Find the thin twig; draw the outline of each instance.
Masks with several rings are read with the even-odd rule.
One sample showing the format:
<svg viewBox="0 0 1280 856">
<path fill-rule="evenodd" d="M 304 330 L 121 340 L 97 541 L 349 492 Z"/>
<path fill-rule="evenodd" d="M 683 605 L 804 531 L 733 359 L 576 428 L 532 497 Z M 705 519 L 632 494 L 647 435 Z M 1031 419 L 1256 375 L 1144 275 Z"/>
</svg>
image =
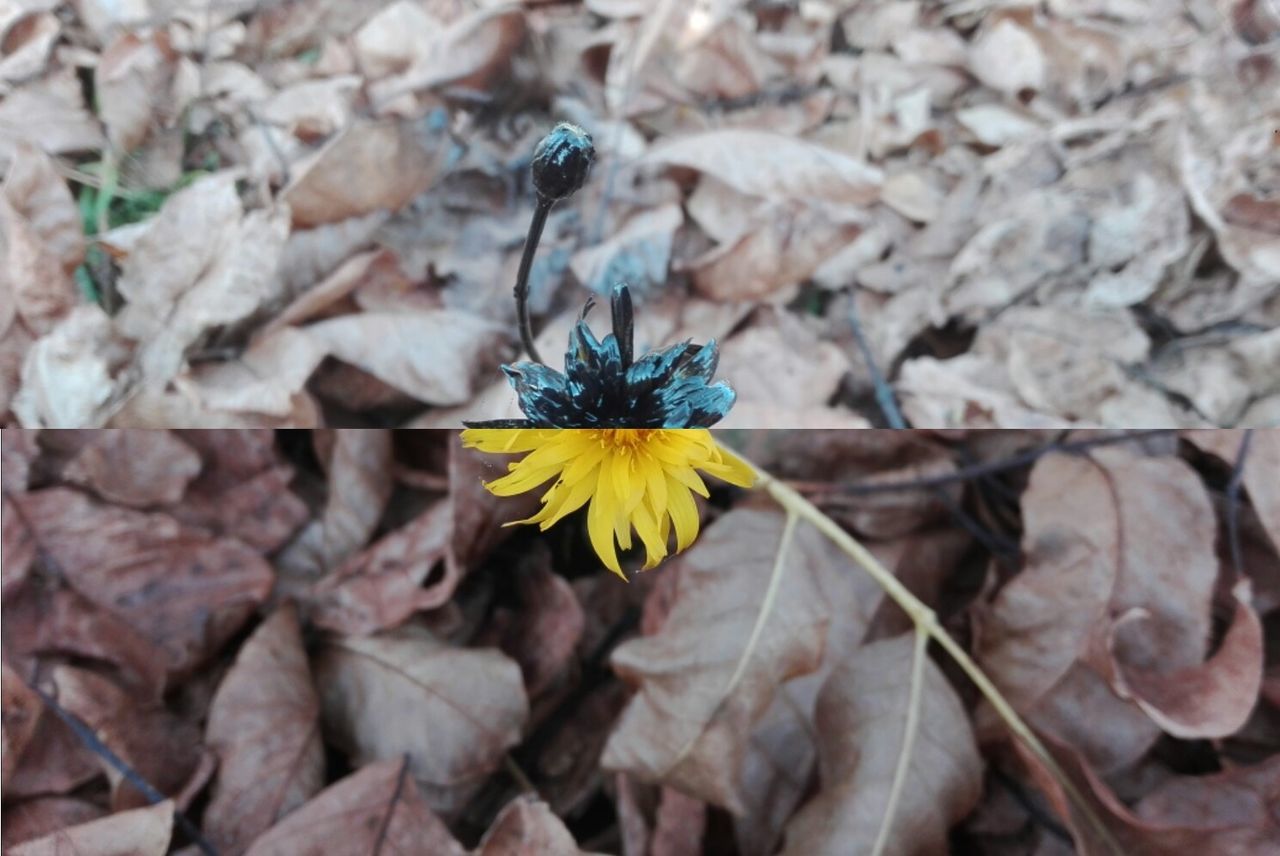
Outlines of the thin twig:
<svg viewBox="0 0 1280 856">
<path fill-rule="evenodd" d="M 1237 579 L 1243 578 L 1243 561 L 1239 533 L 1239 496 L 1242 485 L 1244 469 L 1254 429 L 1246 429 L 1237 452 L 1232 474 L 1226 490 L 1227 506 L 1227 523 L 1229 546 L 1234 572 Z"/>
<path fill-rule="evenodd" d="M 43 702 L 75 735 L 87 749 L 104 760 L 153 805 L 169 800 L 109 747 L 99 739 L 92 729 L 64 708 L 33 681 L 29 685 Z M 217 851 L 180 809 L 175 806 L 174 819 L 178 826 L 202 852 L 211 856 L 217 856 Z"/>
<path fill-rule="evenodd" d="M 875 360 L 859 319 L 856 306 L 856 296 L 851 295 L 850 309 L 848 314 L 853 336 L 860 352 L 867 365 L 869 374 L 875 390 L 875 398 L 888 426 L 893 429 L 906 429 L 907 425 L 898 406 L 894 393 Z"/>
<path fill-rule="evenodd" d="M 1006 458 L 961 468 L 952 472 L 902 481 L 886 482 L 856 482 L 835 486 L 825 483 L 820 486 L 822 490 L 831 490 L 841 494 L 864 495 L 928 489 L 958 482 L 963 482 L 987 475 L 1021 467 L 1031 464 L 1048 453 L 1075 453 L 1098 447 L 1146 439 L 1155 436 L 1172 433 L 1175 429 L 1145 429 L 1070 442 L 1055 442 Z M 791 486 L 806 490 L 809 485 L 791 481 Z"/>
<path fill-rule="evenodd" d="M 543 363 L 534 343 L 528 307 L 529 279 L 532 264 L 545 224 L 549 212 L 554 204 L 554 200 L 539 196 L 530 225 L 521 258 L 514 291 L 517 308 L 518 325 L 523 347 L 533 362 Z"/>
<path fill-rule="evenodd" d="M 373 856 L 378 856 L 386 839 L 392 817 L 401 798 L 408 773 L 409 757 L 406 753 L 402 758 L 402 764 L 399 771 L 395 788 L 379 827 L 372 850 Z"/>
</svg>

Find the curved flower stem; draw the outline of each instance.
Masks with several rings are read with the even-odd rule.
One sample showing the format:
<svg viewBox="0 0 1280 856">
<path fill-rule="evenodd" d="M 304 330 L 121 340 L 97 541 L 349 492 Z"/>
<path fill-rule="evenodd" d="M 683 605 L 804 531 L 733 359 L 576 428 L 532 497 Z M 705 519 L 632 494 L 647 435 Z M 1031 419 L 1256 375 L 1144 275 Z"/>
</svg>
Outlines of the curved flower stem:
<svg viewBox="0 0 1280 856">
<path fill-rule="evenodd" d="M 973 682 L 1008 728 L 1047 770 L 1100 839 L 1118 856 L 1125 852 L 1044 745 L 987 676 L 951 636 L 939 625 L 934 611 L 917 598 L 859 542 L 799 493 L 754 465 L 760 486 L 788 513 L 808 522 L 850 557 L 877 582 L 890 598 L 910 617 L 919 633 L 923 633 L 942 647 Z"/>
<path fill-rule="evenodd" d="M 910 769 L 916 735 L 919 726 L 926 654 L 929 637 L 921 625 L 916 624 L 907 710 L 902 742 L 896 768 L 879 830 L 872 851 L 872 856 L 882 856 L 888 844 L 899 801 Z"/>
<path fill-rule="evenodd" d="M 556 201 L 539 195 L 527 235 L 518 270 L 514 292 L 516 302 L 518 326 L 523 347 L 532 361 L 539 363 L 543 362 L 534 344 L 527 302 L 529 287 L 528 280 L 532 264 L 549 212 Z"/>
</svg>

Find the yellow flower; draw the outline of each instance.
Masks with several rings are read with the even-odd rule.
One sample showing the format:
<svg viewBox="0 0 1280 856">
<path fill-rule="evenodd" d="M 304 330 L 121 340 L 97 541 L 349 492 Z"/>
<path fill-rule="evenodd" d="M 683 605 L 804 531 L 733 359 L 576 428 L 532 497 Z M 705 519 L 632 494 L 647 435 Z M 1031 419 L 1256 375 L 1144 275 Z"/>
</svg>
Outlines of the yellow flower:
<svg viewBox="0 0 1280 856">
<path fill-rule="evenodd" d="M 541 497 L 542 508 L 534 517 L 516 523 L 537 523 L 543 531 L 590 501 L 587 517 L 588 531 L 593 548 L 607 567 L 625 579 L 615 548 L 615 540 L 625 550 L 631 548 L 633 527 L 646 549 L 645 570 L 656 566 L 667 554 L 668 535 L 674 527 L 677 553 L 692 545 L 700 524 L 691 491 L 705 497 L 709 494 L 698 470 L 740 487 L 750 487 L 755 477 L 750 466 L 719 445 L 706 429 L 467 429 L 462 432 L 464 446 L 491 453 L 531 453 L 519 461 L 508 464 L 509 474 L 485 485 L 494 495 L 511 496 L 535 489 L 555 477 L 554 485 Z"/>
</svg>

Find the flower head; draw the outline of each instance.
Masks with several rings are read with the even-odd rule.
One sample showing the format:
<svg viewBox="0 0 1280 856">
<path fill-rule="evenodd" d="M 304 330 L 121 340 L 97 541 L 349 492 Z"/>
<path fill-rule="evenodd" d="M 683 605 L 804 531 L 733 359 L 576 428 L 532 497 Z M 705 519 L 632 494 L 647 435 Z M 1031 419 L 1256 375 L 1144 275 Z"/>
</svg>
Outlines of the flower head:
<svg viewBox="0 0 1280 856">
<path fill-rule="evenodd" d="M 531 172 L 536 192 L 543 198 L 557 200 L 570 196 L 584 185 L 593 162 L 595 153 L 592 138 L 584 129 L 567 122 L 561 122 L 545 137 L 539 142 L 534 151 Z"/>
<path fill-rule="evenodd" d="M 492 453 L 530 453 L 521 460 L 508 464 L 508 475 L 486 484 L 488 490 L 501 497 L 527 492 L 555 479 L 550 489 L 541 497 L 542 509 L 532 517 L 516 523 L 538 524 L 543 531 L 589 502 L 587 524 L 591 545 L 607 567 L 625 579 L 614 544 L 631 549 L 633 528 L 646 549 L 645 570 L 656 566 L 668 553 L 668 537 L 674 528 L 677 553 L 691 545 L 699 530 L 699 516 L 692 494 L 709 495 L 698 470 L 740 487 L 750 487 L 755 478 L 751 467 L 715 442 L 708 430 L 605 429 L 601 430 L 471 429 L 461 432 L 464 446 Z"/>
<path fill-rule="evenodd" d="M 599 341 L 584 321 L 590 302 L 570 333 L 563 374 L 541 363 L 523 362 L 501 367 L 515 390 L 526 420 L 520 422 L 474 423 L 476 427 L 585 428 L 705 428 L 724 418 L 737 396 L 726 382 L 711 382 L 719 359 L 715 340 L 699 347 L 687 342 L 648 353 L 633 362 L 633 312 L 629 290 L 622 285 L 615 287 L 611 301 L 614 331 Z"/>
</svg>

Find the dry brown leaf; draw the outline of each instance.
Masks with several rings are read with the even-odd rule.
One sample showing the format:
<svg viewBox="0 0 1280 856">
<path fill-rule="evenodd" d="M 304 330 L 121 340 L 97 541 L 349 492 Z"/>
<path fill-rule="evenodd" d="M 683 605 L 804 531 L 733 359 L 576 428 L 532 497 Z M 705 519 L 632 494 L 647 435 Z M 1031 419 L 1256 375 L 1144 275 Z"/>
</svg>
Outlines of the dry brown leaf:
<svg viewBox="0 0 1280 856">
<path fill-rule="evenodd" d="M 198 772 L 201 751 L 199 730 L 195 724 L 178 719 L 158 703 L 141 701 L 108 679 L 88 671 L 68 666 L 56 666 L 52 674 L 55 691 L 51 693 L 63 707 L 90 728 L 97 738 L 130 768 L 161 793 L 175 798 Z M 111 807 L 114 812 L 146 805 L 147 797 L 125 780 L 123 774 L 104 757 L 98 760 L 111 785 Z"/>
<path fill-rule="evenodd" d="M 44 152 L 28 144 L 22 143 L 17 146 L 16 154 L 5 176 L 3 194 L 39 238 L 41 242 L 59 261 L 64 271 L 70 274 L 84 259 L 85 239 L 78 209 L 67 183 L 59 174 L 52 158 Z"/>
<path fill-rule="evenodd" d="M 1115 664 L 1117 689 L 1123 697 L 1130 697 L 1166 733 L 1183 739 L 1224 738 L 1236 733 L 1246 722 L 1257 704 L 1263 678 L 1264 652 L 1263 626 L 1250 601 L 1248 581 L 1241 581 L 1233 591 L 1236 602 L 1233 620 L 1217 651 L 1205 663 L 1164 674 L 1131 669 L 1118 660 Z M 1131 617 L 1122 616 L 1113 628 L 1113 634 L 1122 632 L 1122 623 Z M 1131 613 L 1134 621 L 1147 617 L 1145 611 Z"/>
<path fill-rule="evenodd" d="M 203 363 L 173 378 L 173 385 L 177 390 L 214 414 L 215 427 L 234 427 L 241 418 L 265 417 L 261 427 L 271 427 L 272 418 L 289 427 L 308 427 L 300 424 L 298 398 L 305 395 L 305 385 L 325 356 L 323 349 L 314 339 L 296 328 L 284 327 L 257 337 L 234 359 Z"/>
<path fill-rule="evenodd" d="M 510 609 L 497 609 L 481 640 L 496 645 L 520 665 L 529 697 L 537 697 L 551 686 L 569 664 L 581 639 L 585 625 L 583 609 L 569 583 L 551 570 L 549 553 L 540 548 L 520 567 L 515 569 L 515 592 L 517 607 Z"/>
<path fill-rule="evenodd" d="M 7 851 L 15 856 L 65 856 L 70 853 L 79 856 L 163 856 L 169 851 L 174 817 L 174 801 L 167 800 L 147 807 L 114 813 L 100 819 L 56 831 L 44 837 L 23 843 Z"/>
<path fill-rule="evenodd" d="M 105 430 L 91 433 L 63 470 L 61 475 L 65 480 L 88 488 L 107 501 L 138 508 L 175 504 L 182 499 L 188 485 L 200 472 L 201 460 L 194 450 L 168 431 L 144 432 Z"/>
<path fill-rule="evenodd" d="M 782 427 L 790 424 L 791 413 L 825 406 L 835 394 L 849 366 L 848 359 L 836 345 L 818 338 L 803 321 L 788 313 L 770 310 L 757 323 L 732 336 L 723 343 L 717 377 L 728 381 L 738 394 L 738 405 L 758 405 L 767 412 L 756 412 L 756 417 L 770 417 L 754 424 L 727 422 L 730 427 Z"/>
<path fill-rule="evenodd" d="M 1113 770 L 1138 758 L 1158 735 L 1158 728 L 1132 704 L 1122 701 L 1107 681 L 1115 681 L 1104 642 L 1117 617 L 1134 608 L 1147 609 L 1153 619 L 1125 633 L 1115 655 L 1132 667 L 1166 672 L 1201 665 L 1207 649 L 1213 588 L 1217 576 L 1216 521 L 1206 491 L 1195 473 L 1179 459 L 1143 457 L 1125 449 L 1098 449 L 1087 458 L 1048 454 L 1037 461 L 1023 499 L 1025 569 L 1002 589 L 981 624 L 976 651 L 980 664 L 1017 710 L 1025 712 L 1038 728 L 1075 746 L 1097 770 Z"/>
<path fill-rule="evenodd" d="M 366 549 L 353 556 L 316 585 L 310 595 L 312 606 L 311 620 L 321 627 L 351 635 L 367 634 L 399 625 L 417 611 L 439 607 L 449 600 L 460 578 L 461 570 L 451 556 L 450 544 L 453 517 L 449 502 L 443 499 L 407 524 L 383 537 Z M 443 572 L 428 585 L 424 585 L 438 565 Z"/>
<path fill-rule="evenodd" d="M 871 852 L 881 833 L 904 742 L 910 702 L 914 633 L 864 646 L 835 670 L 819 694 L 815 716 L 821 785 L 816 797 L 802 807 L 788 827 L 785 853 Z M 918 707 L 918 730 L 898 802 L 881 852 L 888 854 L 945 852 L 949 828 L 976 805 L 982 793 L 983 766 L 963 704 L 940 670 L 928 658 L 922 646 L 919 655 L 925 658 Z"/>
<path fill-rule="evenodd" d="M 798 287 L 838 250 L 852 242 L 862 232 L 862 226 L 848 217 L 791 201 L 763 208 L 744 233 L 686 264 L 699 294 L 718 301 L 751 300 L 788 301 L 795 297 Z"/>
<path fill-rule="evenodd" d="M 216 431 L 181 431 L 178 437 L 198 451 L 205 463 L 202 473 L 190 486 L 184 501 L 170 511 L 176 518 L 218 534 L 233 536 L 263 553 L 271 553 L 283 546 L 309 516 L 307 505 L 288 489 L 294 470 L 279 459 L 273 432 L 247 429 L 224 429 Z"/>
<path fill-rule="evenodd" d="M 28 587 L 18 596 L 6 600 L 4 614 L 7 625 L 4 638 L 6 654 L 26 673 L 37 674 L 42 658 L 76 656 L 115 666 L 120 682 L 144 699 L 159 699 L 164 689 L 169 659 L 163 650 L 122 617 L 98 606 L 74 590 L 37 585 Z"/>
<path fill-rule="evenodd" d="M 127 153 L 140 146 L 157 125 L 170 125 L 177 117 L 172 95 L 178 58 L 165 30 L 155 30 L 146 38 L 130 32 L 122 33 L 106 47 L 100 56 L 94 75 L 94 89 L 98 102 L 98 111 L 106 128 L 108 140 L 120 153 Z"/>
<path fill-rule="evenodd" d="M 55 43 L 60 35 L 62 27 L 57 15 L 38 7 L 24 9 L 8 4 L 0 18 L 6 33 L 3 59 L 0 59 L 0 81 L 7 83 L 18 83 L 38 75 L 45 69 Z"/>
<path fill-rule="evenodd" d="M 827 202 L 848 205 L 869 205 L 877 200 L 883 176 L 879 169 L 835 150 L 802 140 L 765 131 L 730 129 L 702 133 L 672 140 L 654 147 L 641 159 L 642 163 L 687 167 L 713 176 L 741 193 L 773 199 L 792 199 L 808 202 Z"/>
<path fill-rule="evenodd" d="M 616 284 L 626 283 L 634 295 L 643 294 L 666 284 L 674 237 L 684 218 L 679 205 L 673 203 L 635 213 L 610 236 L 600 243 L 576 252 L 570 262 L 570 268 L 578 280 L 589 290 L 597 294 L 608 294 Z"/>
<path fill-rule="evenodd" d="M 1273 758 L 1251 765 L 1229 768 L 1219 773 L 1201 776 L 1179 776 L 1162 783 L 1140 800 L 1135 812 L 1143 822 L 1155 825 L 1178 826 L 1220 831 L 1222 852 L 1262 852 L 1280 845 L 1280 820 L 1275 817 L 1274 806 L 1280 803 L 1280 761 Z M 1233 851 L 1228 848 L 1234 844 L 1241 849 Z M 1257 851 L 1248 850 L 1250 846 L 1259 847 Z"/>
<path fill-rule="evenodd" d="M 462 404 L 471 397 L 474 379 L 479 372 L 496 364 L 493 353 L 506 336 L 504 329 L 477 316 L 453 310 L 440 310 L 432 312 L 394 313 L 362 313 L 320 322 L 304 329 L 336 358 L 362 369 L 419 401 L 440 405 Z"/>
<path fill-rule="evenodd" d="M 418 627 L 407 627 L 375 636 L 335 638 L 325 643 L 315 661 L 316 684 L 320 688 L 326 729 L 358 765 L 381 759 L 408 756 L 410 770 L 433 809 L 446 814 L 457 811 L 498 765 L 506 751 L 518 742 L 529 710 L 518 665 L 494 649 L 462 649 L 446 645 Z"/>
<path fill-rule="evenodd" d="M 104 139 L 98 123 L 85 107 L 83 91 L 74 66 L 68 64 L 54 72 L 6 93 L 0 104 L 0 169 L 6 169 L 13 158 L 20 143 L 25 142 L 51 154 L 97 150 L 103 147 Z"/>
<path fill-rule="evenodd" d="M 1047 60 L 1035 35 L 1008 17 L 996 19 L 993 25 L 986 28 L 970 46 L 969 69 L 983 84 L 1006 95 L 1015 95 L 1024 90 L 1040 90 L 1045 85 L 1048 69 Z"/>
<path fill-rule="evenodd" d="M 203 827 L 212 844 L 224 853 L 242 853 L 252 841 L 320 791 L 325 781 L 325 762 L 319 722 L 319 700 L 313 687 L 296 611 L 287 605 L 265 620 L 242 647 L 233 666 L 221 682 L 209 708 L 206 740 L 219 758 L 219 769 L 211 800 L 203 816 Z"/>
<path fill-rule="evenodd" d="M 337 222 L 379 211 L 397 211 L 439 180 L 447 145 L 436 136 L 429 136 L 414 123 L 397 121 L 355 124 L 336 136 L 299 171 L 280 197 L 291 209 L 293 226 L 299 229 Z"/>
<path fill-rule="evenodd" d="M 586 852 L 579 849 L 573 837 L 560 818 L 555 815 L 544 801 L 531 797 L 521 796 L 508 803 L 498 815 L 472 856 L 540 856 L 545 853 L 551 856 L 578 856 Z"/>
<path fill-rule="evenodd" d="M 2 724 L 3 758 L 0 767 L 0 780 L 6 788 L 26 748 L 35 734 L 42 710 L 42 703 L 39 697 L 22 679 L 18 673 L 6 663 L 0 663 L 0 720 Z"/>
<path fill-rule="evenodd" d="M 336 566 L 366 545 L 381 518 L 394 486 L 391 475 L 392 461 L 392 437 L 388 430 L 335 430 L 327 461 L 329 491 L 322 517 L 310 525 L 316 533 L 304 532 L 296 544 L 308 544 L 308 554 L 295 550 L 290 560 L 291 567 L 315 576 Z"/>
<path fill-rule="evenodd" d="M 104 809 L 88 801 L 78 798 L 55 796 L 45 796 L 25 800 L 6 806 L 4 810 L 3 845 L 6 851 L 17 844 L 46 836 L 69 827 L 77 826 L 105 816 Z"/>
<path fill-rule="evenodd" d="M 27 353 L 21 369 L 21 386 L 12 401 L 13 412 L 20 424 L 27 428 L 50 427 L 69 428 L 98 427 L 104 424 L 129 387 L 131 380 L 121 371 L 129 356 L 113 326 L 112 320 L 98 305 L 79 305 L 47 335 L 35 342 Z"/>
<path fill-rule="evenodd" d="M 65 318 L 77 301 L 76 289 L 69 272 L 63 268 L 57 255 L 36 230 L 10 202 L 7 196 L 0 196 L 0 223 L 3 239 L 0 243 L 5 265 L 0 287 L 6 292 L 7 316 L 6 328 L 11 328 L 15 313 L 31 332 L 37 335 L 47 333 L 60 320 Z"/>
<path fill-rule="evenodd" d="M 120 332 L 142 342 L 138 362 L 147 384 L 160 388 L 180 370 L 187 349 L 210 329 L 243 321 L 283 294 L 276 272 L 289 231 L 288 209 L 281 206 L 243 213 L 236 193 L 233 173 L 221 172 L 203 178 L 168 198 L 157 217 L 157 222 L 140 239 L 124 263 L 118 288 L 128 302 L 116 319 Z"/>
<path fill-rule="evenodd" d="M 396 853 L 430 853 L 442 856 L 462 856 L 465 852 L 427 805 L 409 773 L 407 761 L 389 759 L 367 765 L 329 787 L 254 841 L 247 852 L 253 856 L 320 856 L 334 852 L 373 853 L 384 847 Z"/>
<path fill-rule="evenodd" d="M 164 514 L 150 514 L 96 503 L 75 490 L 57 487 L 15 497 L 49 558 L 57 563 L 67 582 L 102 608 L 123 618 L 166 652 L 170 674 L 182 674 L 200 664 L 230 638 L 269 594 L 274 576 L 271 567 L 255 552 L 236 539 L 211 537 Z"/>
<path fill-rule="evenodd" d="M 764 617 L 760 619 L 784 531 L 783 514 L 741 509 L 729 513 L 702 532 L 694 547 L 664 568 L 662 574 L 678 574 L 676 601 L 658 633 L 622 644 L 611 657 L 616 672 L 639 689 L 612 733 L 601 760 L 602 767 L 680 788 L 684 792 L 741 814 L 749 810 L 741 785 L 751 729 L 760 720 L 784 681 L 818 669 L 831 617 L 831 596 L 840 587 L 830 577 L 844 567 L 828 543 L 807 525 L 798 525 L 781 565 L 783 576 Z M 754 646 L 750 644 L 756 626 L 760 629 Z"/>
<path fill-rule="evenodd" d="M 372 83 L 369 87 L 369 97 L 379 112 L 387 112 L 400 105 L 400 97 L 424 90 L 449 87 L 459 91 L 488 91 L 506 73 L 513 55 L 526 38 L 527 24 L 522 9 L 507 7 L 479 10 L 429 34 L 428 46 L 415 52 L 416 62 L 405 72 Z"/>
</svg>

